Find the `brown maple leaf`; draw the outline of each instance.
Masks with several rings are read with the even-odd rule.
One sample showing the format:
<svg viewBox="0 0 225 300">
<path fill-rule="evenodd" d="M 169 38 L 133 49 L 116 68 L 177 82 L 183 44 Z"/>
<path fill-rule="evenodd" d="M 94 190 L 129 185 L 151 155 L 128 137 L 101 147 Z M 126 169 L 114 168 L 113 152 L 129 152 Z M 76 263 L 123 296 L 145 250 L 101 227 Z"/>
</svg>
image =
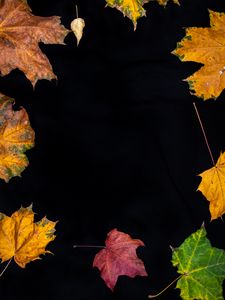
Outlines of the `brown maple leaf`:
<svg viewBox="0 0 225 300">
<path fill-rule="evenodd" d="M 46 245 L 55 239 L 55 234 L 54 236 L 56 222 L 49 221 L 46 217 L 34 224 L 34 213 L 32 210 L 32 206 L 25 208 L 21 207 L 18 211 L 14 212 L 11 217 L 9 217 L 1 213 L 0 214 L 0 257 L 2 260 L 2 262 L 6 261 L 14 257 L 15 262 L 21 267 L 24 268 L 26 264 L 34 260 L 40 259 L 40 254 L 51 253 L 51 252 L 45 250 Z"/>
<path fill-rule="evenodd" d="M 137 239 L 132 239 L 129 235 L 116 230 L 118 229 L 114 229 L 108 233 L 107 238 L 105 243 L 106 247 L 99 252 L 94 258 L 93 267 L 96 267 L 100 270 L 102 279 L 103 279 L 108 287 L 113 290 L 119 275 L 126 275 L 132 278 L 138 275 L 141 276 L 146 276 L 148 275 L 143 264 L 142 260 L 137 257 L 136 252 L 137 247 L 145 245 L 141 240 Z"/>
<path fill-rule="evenodd" d="M 16 68 L 21 70 L 31 82 L 34 87 L 38 79 L 46 79 L 50 80 L 56 78 L 56 76 L 53 72 L 50 62 L 40 49 L 37 43 L 42 42 L 46 44 L 63 44 L 64 39 L 68 32 L 68 31 L 64 26 L 60 25 L 60 18 L 56 16 L 50 17 L 41 17 L 32 15 L 30 9 L 25 0 L 5 0 L 0 2 L 0 72 L 3 76 L 8 74 L 12 70 Z"/>
<path fill-rule="evenodd" d="M 34 146 L 34 132 L 30 125 L 29 119 L 27 114 L 24 108 L 22 108 L 18 111 L 13 111 L 12 106 L 14 101 L 10 98 L 1 94 L 0 95 L 0 178 L 4 179 L 7 183 L 12 176 L 19 176 L 28 164 L 28 160 L 24 153 L 27 150 Z"/>
</svg>

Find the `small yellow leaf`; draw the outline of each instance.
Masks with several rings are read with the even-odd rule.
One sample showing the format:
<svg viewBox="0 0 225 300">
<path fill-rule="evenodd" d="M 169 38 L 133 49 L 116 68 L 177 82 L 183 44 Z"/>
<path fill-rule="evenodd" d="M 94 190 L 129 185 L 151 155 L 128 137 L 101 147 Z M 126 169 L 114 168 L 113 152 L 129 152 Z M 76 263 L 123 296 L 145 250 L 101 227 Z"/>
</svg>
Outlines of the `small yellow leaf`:
<svg viewBox="0 0 225 300">
<path fill-rule="evenodd" d="M 207 28 L 200 28 L 192 27 L 186 29 L 186 36 L 177 44 L 177 48 L 172 53 L 178 56 L 181 61 L 192 61 L 200 63 L 203 65 L 198 71 L 185 80 L 188 81 L 190 88 L 197 97 L 200 97 L 205 100 L 212 98 L 216 99 L 221 93 L 225 87 L 225 14 L 211 11 L 209 11 L 210 15 L 210 23 L 211 27 Z"/>
<path fill-rule="evenodd" d="M 45 250 L 46 245 L 55 239 L 55 234 L 54 236 L 56 222 L 49 221 L 45 216 L 40 222 L 34 223 L 34 213 L 32 210 L 32 206 L 26 208 L 22 208 L 17 211 L 13 213 L 11 217 L 5 215 L 0 213 L 0 257 L 3 262 L 8 260 L 14 257 L 15 262 L 21 267 L 24 268 L 26 264 L 33 260 L 40 259 L 41 254 L 49 253 L 50 252 Z"/>
<path fill-rule="evenodd" d="M 77 40 L 77 46 L 78 46 L 81 39 L 83 35 L 83 30 L 85 26 L 85 21 L 81 18 L 78 18 L 74 19 L 71 23 L 71 29 L 75 35 Z"/>
<path fill-rule="evenodd" d="M 210 207 L 209 208 L 211 215 L 211 220 L 217 219 L 217 218 L 222 216 L 225 212 L 225 152 L 221 153 L 219 158 L 215 166 L 207 170 L 200 174 L 198 175 L 202 177 L 202 180 L 198 188 L 210 203 Z"/>
<path fill-rule="evenodd" d="M 18 111 L 13 111 L 12 108 L 13 100 L 10 98 L 0 94 L 0 178 L 1 178 L 8 182 L 11 177 L 15 176 L 19 176 L 28 164 L 28 161 L 26 157 L 23 153 L 34 146 L 34 132 L 30 125 L 29 121 L 28 116 L 24 108 L 22 108 Z"/>
</svg>

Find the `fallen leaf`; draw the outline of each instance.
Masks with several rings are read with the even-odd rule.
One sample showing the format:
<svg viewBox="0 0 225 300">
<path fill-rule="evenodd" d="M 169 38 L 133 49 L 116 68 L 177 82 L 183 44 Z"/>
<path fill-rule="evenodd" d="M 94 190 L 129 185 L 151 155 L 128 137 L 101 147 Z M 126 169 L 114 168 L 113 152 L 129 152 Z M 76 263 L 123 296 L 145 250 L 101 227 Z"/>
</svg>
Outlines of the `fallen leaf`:
<svg viewBox="0 0 225 300">
<path fill-rule="evenodd" d="M 107 6 L 118 9 L 118 10 L 122 12 L 124 16 L 128 17 L 133 23 L 134 25 L 134 31 L 136 28 L 137 24 L 137 20 L 141 17 L 146 16 L 146 13 L 143 7 L 144 4 L 149 2 L 151 0 L 106 0 L 107 4 Z"/>
<path fill-rule="evenodd" d="M 166 4 L 170 1 L 168 0 L 157 0 L 160 5 L 165 5 L 163 6 L 168 5 Z M 178 5 L 180 5 L 179 0 L 173 0 L 174 3 Z"/>
<path fill-rule="evenodd" d="M 205 100 L 212 98 L 216 99 L 221 93 L 225 87 L 225 14 L 211 11 L 209 11 L 211 28 L 200 28 L 192 27 L 186 29 L 186 35 L 181 42 L 178 43 L 176 49 L 172 53 L 178 56 L 181 61 L 192 61 L 200 63 L 204 65 L 195 73 L 186 79 L 188 82 L 191 90 L 194 95 Z"/>
<path fill-rule="evenodd" d="M 68 32 L 60 23 L 60 18 L 56 16 L 50 17 L 40 17 L 32 15 L 26 1 L 22 0 L 7 0 L 1 1 L 0 8 L 0 50 L 1 54 L 0 59 L 0 71 L 3 76 L 8 74 L 12 70 L 16 68 L 21 70 L 31 82 L 34 87 L 38 79 L 46 79 L 50 80 L 56 78 L 56 75 L 53 73 L 51 65 L 49 61 L 39 48 L 38 43 L 42 42 L 46 44 L 63 44 L 63 41 Z"/>
<path fill-rule="evenodd" d="M 178 268 L 178 273 L 184 275 L 178 280 L 176 288 L 181 289 L 181 298 L 185 300 L 198 299 L 207 300 L 214 300 L 212 299 L 223 300 L 223 295 L 222 284 L 225 277 L 225 251 L 211 246 L 210 242 L 206 237 L 206 231 L 204 227 L 189 236 L 179 248 L 173 249 L 172 260 L 173 266 Z"/>
<path fill-rule="evenodd" d="M 122 12 L 124 16 L 128 17 L 133 23 L 134 27 L 134 31 L 135 29 L 136 31 L 137 21 L 140 17 L 146 16 L 146 12 L 144 8 L 143 9 L 143 5 L 151 1 L 152 0 L 106 0 L 107 4 L 107 6 L 118 9 L 118 10 Z M 164 5 L 165 6 L 169 0 L 156 0 L 160 5 Z M 177 0 L 173 0 L 174 3 L 179 4 L 179 1 Z"/>
<path fill-rule="evenodd" d="M 18 111 L 13 111 L 12 106 L 14 101 L 10 98 L 1 94 L 0 95 L 0 178 L 4 179 L 7 183 L 13 176 L 20 176 L 21 172 L 26 168 L 28 164 L 28 160 L 24 153 L 27 150 L 34 146 L 34 132 L 30 125 L 29 121 L 28 116 L 24 108 L 22 108 Z"/>
<path fill-rule="evenodd" d="M 200 174 L 198 175 L 202 177 L 202 178 L 201 182 L 198 188 L 210 203 L 209 209 L 211 214 L 211 220 L 217 219 L 217 218 L 222 216 L 225 212 L 225 152 L 221 153 L 216 165 Z"/>
<path fill-rule="evenodd" d="M 81 18 L 78 18 L 74 19 L 71 23 L 71 29 L 75 35 L 77 40 L 77 46 L 78 46 L 81 39 L 83 35 L 83 30 L 85 26 L 85 21 Z"/>
<path fill-rule="evenodd" d="M 136 239 L 132 239 L 129 235 L 116 230 L 118 229 L 114 229 L 108 233 L 107 238 L 105 244 L 105 248 L 100 251 L 94 258 L 93 267 L 96 267 L 100 270 L 102 279 L 103 279 L 108 287 L 113 290 L 119 275 L 126 275 L 132 278 L 138 275 L 141 276 L 147 276 L 147 274 L 142 260 L 137 257 L 136 252 L 137 247 L 145 245 L 141 240 Z"/>
<path fill-rule="evenodd" d="M 21 267 L 24 268 L 26 264 L 37 259 L 40 259 L 40 254 L 51 253 L 51 252 L 45 250 L 46 245 L 55 239 L 55 234 L 54 236 L 56 222 L 50 221 L 45 217 L 38 222 L 34 224 L 34 213 L 32 210 L 32 206 L 25 208 L 21 207 L 18 211 L 14 212 L 11 217 L 9 217 L 1 213 L 0 214 L 0 257 L 3 263 L 4 262 L 14 257 L 15 262 Z"/>
</svg>

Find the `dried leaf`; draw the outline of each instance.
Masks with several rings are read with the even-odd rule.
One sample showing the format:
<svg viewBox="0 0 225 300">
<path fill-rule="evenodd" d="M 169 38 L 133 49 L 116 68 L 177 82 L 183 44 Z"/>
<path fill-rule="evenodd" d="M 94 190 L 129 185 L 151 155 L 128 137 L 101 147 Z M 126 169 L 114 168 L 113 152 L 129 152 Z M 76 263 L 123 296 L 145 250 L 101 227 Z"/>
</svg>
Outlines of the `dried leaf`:
<svg viewBox="0 0 225 300">
<path fill-rule="evenodd" d="M 71 23 L 71 29 L 74 33 L 76 37 L 77 41 L 77 46 L 78 46 L 81 39 L 83 35 L 83 30 L 85 26 L 85 21 L 81 18 L 78 18 L 74 19 Z"/>
<path fill-rule="evenodd" d="M 13 176 L 20 176 L 21 172 L 26 168 L 28 164 L 28 159 L 23 153 L 34 146 L 34 132 L 30 125 L 29 121 L 28 116 L 24 108 L 22 108 L 18 111 L 12 111 L 12 105 L 14 101 L 10 98 L 1 94 L 0 95 L 0 178 L 4 179 L 7 183 Z"/>
<path fill-rule="evenodd" d="M 134 25 L 134 30 L 136 30 L 137 22 L 137 20 L 141 17 L 146 16 L 146 12 L 144 8 L 143 7 L 144 4 L 152 0 L 106 0 L 108 6 L 115 8 L 122 12 L 124 16 L 128 17 L 133 23 Z M 156 0 L 160 5 L 164 5 L 165 6 L 169 0 Z M 173 0 L 174 3 L 179 4 L 179 1 L 177 0 Z"/>
<path fill-rule="evenodd" d="M 49 221 L 46 217 L 34 224 L 34 213 L 32 210 L 32 206 L 25 208 L 21 208 L 17 211 L 13 213 L 11 217 L 9 217 L 3 214 L 0 214 L 0 257 L 2 260 L 2 262 L 6 261 L 14 257 L 15 262 L 21 267 L 24 268 L 26 264 L 34 260 L 39 259 L 41 254 L 52 253 L 45 250 L 46 245 L 55 239 L 55 234 L 54 236 L 56 222 Z"/>
<path fill-rule="evenodd" d="M 181 61 L 192 61 L 200 63 L 204 65 L 201 69 L 186 79 L 188 81 L 190 88 L 197 97 L 200 97 L 205 100 L 212 98 L 216 99 L 221 93 L 225 87 L 225 14 L 211 11 L 209 11 L 210 17 L 210 23 L 211 27 L 207 28 L 186 28 L 186 35 L 181 42 L 178 43 L 176 49 L 172 53 L 178 56 Z"/>
<path fill-rule="evenodd" d="M 190 235 L 183 243 L 180 247 L 173 250 L 172 261 L 173 266 L 178 267 L 178 273 L 184 275 L 178 280 L 176 288 L 177 286 L 181 291 L 180 297 L 185 300 L 198 299 L 207 300 L 223 300 L 222 284 L 225 277 L 225 251 L 211 246 L 210 241 L 206 237 L 206 232 L 205 228 L 201 228 L 201 229 Z"/>
<path fill-rule="evenodd" d="M 21 70 L 31 82 L 34 86 L 39 79 L 46 79 L 50 80 L 56 78 L 49 61 L 39 48 L 38 43 L 42 42 L 46 44 L 62 44 L 65 37 L 68 32 L 60 23 L 60 18 L 55 16 L 51 17 L 40 17 L 32 15 L 26 1 L 20 0 L 7 0 L 1 1 L 0 8 L 0 50 L 1 54 L 0 59 L 0 71 L 3 76 L 8 74 L 12 70 L 16 68 Z"/>
<path fill-rule="evenodd" d="M 133 278 L 138 275 L 141 276 L 147 276 L 147 274 L 142 260 L 137 257 L 136 253 L 136 249 L 140 246 L 144 246 L 144 243 L 140 240 L 136 239 L 132 239 L 129 235 L 116 230 L 118 229 L 114 229 L 108 233 L 107 238 L 105 243 L 106 247 L 99 252 L 95 257 L 93 264 L 93 267 L 96 267 L 100 270 L 102 279 L 103 279 L 108 287 L 113 290 L 119 275 L 126 275 Z"/>
<path fill-rule="evenodd" d="M 210 203 L 209 209 L 211 214 L 211 220 L 217 219 L 217 218 L 222 216 L 225 212 L 225 152 L 221 153 L 216 165 L 200 174 L 198 175 L 202 177 L 202 180 L 198 188 Z"/>
</svg>

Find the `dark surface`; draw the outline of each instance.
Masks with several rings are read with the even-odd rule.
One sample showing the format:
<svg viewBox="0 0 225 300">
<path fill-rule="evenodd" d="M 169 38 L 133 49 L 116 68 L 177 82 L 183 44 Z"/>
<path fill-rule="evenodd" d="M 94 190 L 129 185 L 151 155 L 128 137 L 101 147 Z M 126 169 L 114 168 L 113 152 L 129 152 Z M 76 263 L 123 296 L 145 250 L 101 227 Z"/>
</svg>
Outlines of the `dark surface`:
<svg viewBox="0 0 225 300">
<path fill-rule="evenodd" d="M 133 32 L 132 23 L 118 11 L 104 7 L 105 1 L 79 0 L 78 4 L 81 17 L 86 21 L 84 36 L 78 49 L 72 33 L 66 39 L 66 46 L 54 45 L 40 45 L 48 56 L 58 77 L 58 82 L 39 81 L 33 91 L 31 85 L 21 72 L 13 71 L 10 75 L 0 79 L 0 90 L 7 95 L 14 97 L 18 106 L 23 105 L 29 113 L 31 122 L 36 134 L 36 147 L 27 153 L 31 164 L 23 173 L 21 178 L 14 178 L 7 184 L 0 181 L 0 211 L 9 215 L 22 205 L 27 206 L 32 202 L 38 219 L 45 215 L 52 220 L 59 220 L 56 240 L 47 247 L 55 254 L 44 256 L 43 260 L 29 263 L 24 271 L 13 262 L 0 281 L 0 300 L 52 299 L 101 300 L 147 299 L 148 294 L 156 293 L 177 276 L 176 271 L 170 263 L 171 255 L 169 245 L 178 246 L 205 221 L 209 237 L 213 245 L 219 248 L 225 248 L 225 225 L 220 219 L 210 223 L 208 203 L 201 194 L 195 192 L 200 181 L 196 175 L 212 166 L 192 104 L 196 102 L 216 160 L 220 152 L 225 150 L 225 101 L 223 92 L 216 102 L 212 100 L 205 102 L 189 94 L 187 83 L 181 81 L 199 68 L 199 63 L 182 63 L 170 53 L 184 34 L 184 27 L 196 26 L 204 27 L 209 25 L 208 8 L 218 11 L 225 11 L 225 4 L 218 0 L 181 0 L 181 7 L 171 4 L 164 8 L 155 3 L 146 4 L 147 18 L 140 19 L 136 32 Z M 147 246 L 138 250 L 138 256 L 144 260 L 149 278 L 137 277 L 133 279 L 120 276 L 114 294 L 106 287 L 97 269 L 92 269 L 92 262 L 97 249 L 73 249 L 73 244 L 84 244 L 103 245 L 107 232 L 114 228 L 128 233 L 134 238 L 141 238 Z M 68 28 L 75 15 L 75 3 L 71 0 L 28 1 L 34 14 L 44 16 L 61 15 L 63 24 Z M 158 299 L 179 299 L 179 291 L 171 288 Z"/>
</svg>

